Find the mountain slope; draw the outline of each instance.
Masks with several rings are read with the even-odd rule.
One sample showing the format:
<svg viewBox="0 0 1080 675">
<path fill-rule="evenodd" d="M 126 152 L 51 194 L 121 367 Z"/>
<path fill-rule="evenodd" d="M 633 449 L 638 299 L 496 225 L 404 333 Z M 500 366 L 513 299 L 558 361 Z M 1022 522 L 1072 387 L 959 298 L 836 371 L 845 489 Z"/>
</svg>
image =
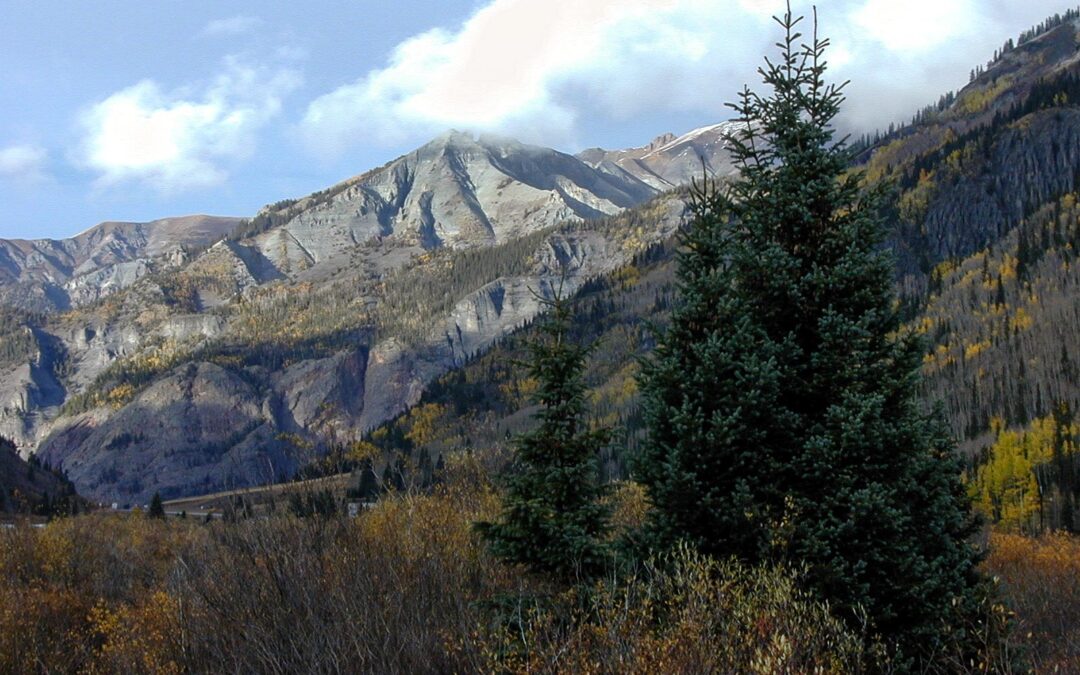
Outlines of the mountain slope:
<svg viewBox="0 0 1080 675">
<path fill-rule="evenodd" d="M 864 156 L 869 178 L 891 180 L 898 188 L 895 235 L 908 308 L 922 315 L 913 321 L 932 343 L 927 359 L 928 393 L 944 401 L 955 432 L 970 455 L 992 440 L 995 417 L 1007 426 L 1022 426 L 1063 404 L 1080 405 L 1080 382 L 1073 364 L 1080 358 L 1080 345 L 1074 337 L 1080 329 L 1080 288 L 1073 264 L 1076 242 L 1076 189 L 1080 182 L 1080 21 L 1074 16 L 1046 21 L 1044 30 L 1007 49 L 956 96 L 952 104 L 888 138 Z"/>
<path fill-rule="evenodd" d="M 570 292 L 589 279 L 618 269 L 651 243 L 670 236 L 678 225 L 683 207 L 679 197 L 664 197 L 620 215 L 585 224 L 572 222 L 490 247 L 457 251 L 446 249 L 417 256 L 398 269 L 364 283 L 355 276 L 322 285 L 279 283 L 250 292 L 242 303 L 222 306 L 205 315 L 221 322 L 206 333 L 194 333 L 181 340 L 162 338 L 114 362 L 68 403 L 36 450 L 45 460 L 62 465 L 85 495 L 136 502 L 157 491 L 169 497 L 271 481 L 318 456 L 327 440 L 355 438 L 416 402 L 429 382 L 533 318 L 542 307 L 533 292 L 547 296 L 563 274 Z M 176 325 L 174 317 L 161 325 Z"/>
<path fill-rule="evenodd" d="M 164 219 L 143 223 L 105 222 L 67 240 L 0 240 L 0 303 L 38 311 L 61 310 L 91 302 L 131 285 L 149 272 L 155 259 L 171 256 L 182 260 L 187 249 L 205 246 L 215 242 L 238 225 L 241 219 L 198 215 Z"/>
<path fill-rule="evenodd" d="M 50 468 L 41 466 L 35 458 L 25 461 L 17 454 L 14 444 L 0 436 L 0 515 L 13 513 L 42 515 L 65 514 L 71 513 L 82 505 L 70 481 Z"/>
</svg>

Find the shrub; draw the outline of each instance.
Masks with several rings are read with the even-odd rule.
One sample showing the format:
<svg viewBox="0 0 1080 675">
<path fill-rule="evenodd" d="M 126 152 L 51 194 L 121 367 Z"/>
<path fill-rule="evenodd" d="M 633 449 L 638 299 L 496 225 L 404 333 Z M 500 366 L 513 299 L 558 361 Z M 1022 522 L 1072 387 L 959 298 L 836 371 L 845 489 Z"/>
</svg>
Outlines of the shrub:
<svg viewBox="0 0 1080 675">
<path fill-rule="evenodd" d="M 990 553 L 983 567 L 999 579 L 1009 603 L 1015 611 L 1016 633 L 1026 646 L 1027 655 L 1037 672 L 1070 672 L 1080 661 L 1080 539 L 1064 534 L 1052 534 L 1035 539 L 1014 534 L 996 533 L 991 535 Z"/>
<path fill-rule="evenodd" d="M 531 672 L 700 673 L 711 672 L 776 673 L 858 673 L 872 666 L 884 667 L 881 649 L 866 650 L 862 636 L 851 633 L 826 607 L 797 589 L 789 573 L 781 568 L 746 568 L 735 562 L 718 563 L 683 546 L 658 564 L 646 564 L 633 575 L 601 581 L 591 591 L 569 590 L 549 599 L 521 596 L 503 604 L 502 620 L 482 635 L 486 669 L 495 672 Z"/>
</svg>

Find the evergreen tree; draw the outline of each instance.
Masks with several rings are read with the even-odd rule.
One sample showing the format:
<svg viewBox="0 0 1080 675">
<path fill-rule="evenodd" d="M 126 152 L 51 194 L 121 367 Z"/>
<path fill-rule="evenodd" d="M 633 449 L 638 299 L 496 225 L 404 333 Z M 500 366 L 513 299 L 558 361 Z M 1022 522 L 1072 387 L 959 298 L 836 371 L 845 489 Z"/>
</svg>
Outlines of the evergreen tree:
<svg viewBox="0 0 1080 675">
<path fill-rule="evenodd" d="M 393 488 L 398 492 L 405 492 L 408 484 L 407 479 L 408 468 L 404 456 L 399 456 L 394 463 L 392 475 Z"/>
<path fill-rule="evenodd" d="M 571 313 L 560 287 L 552 301 L 543 301 L 548 311 L 538 338 L 529 344 L 528 375 L 539 383 L 534 399 L 540 406 L 537 429 L 516 437 L 516 472 L 509 476 L 500 520 L 494 523 L 480 523 L 476 526 L 494 554 L 506 562 L 524 565 L 534 573 L 546 574 L 565 582 L 589 577 L 601 569 L 607 558 L 608 507 L 601 501 L 607 490 L 600 480 L 598 461 L 600 451 L 610 438 L 607 429 L 588 430 L 582 370 L 591 348 L 573 342 L 569 334 Z"/>
<path fill-rule="evenodd" d="M 372 459 L 368 458 L 363 461 L 355 497 L 365 500 L 373 500 L 378 496 L 379 490 L 379 484 L 374 469 Z"/>
<path fill-rule="evenodd" d="M 425 449 L 421 449 L 419 453 L 417 477 L 419 487 L 425 489 L 430 487 L 433 483 L 434 468 L 431 459 L 429 451 Z"/>
<path fill-rule="evenodd" d="M 978 555 L 968 541 L 975 528 L 954 450 L 939 414 L 923 413 L 916 396 L 923 346 L 901 325 L 893 290 L 891 260 L 884 250 L 879 191 L 861 191 L 858 176 L 848 173 L 849 154 L 830 126 L 843 100 L 842 87 L 824 82 L 826 39 L 803 45 L 790 11 L 779 22 L 785 31 L 779 60 L 759 70 L 772 94 L 764 98 L 746 88 L 734 106 L 741 125 L 728 141 L 741 172 L 725 192 L 707 183 L 696 187 L 678 269 L 679 300 L 670 327 L 640 378 L 649 435 L 633 466 L 654 507 L 638 541 L 656 549 L 685 538 L 715 556 L 735 555 L 748 562 L 781 562 L 806 571 L 803 582 L 855 625 L 862 611 L 905 658 L 920 658 L 942 647 L 945 631 L 975 606 L 983 587 L 976 569 Z"/>
<path fill-rule="evenodd" d="M 440 483 L 443 479 L 445 474 L 446 466 L 444 457 L 442 453 L 439 453 L 434 469 L 434 483 Z"/>
<path fill-rule="evenodd" d="M 159 493 L 155 492 L 151 501 L 148 512 L 148 517 L 162 519 L 165 517 L 165 513 L 162 500 Z"/>
</svg>

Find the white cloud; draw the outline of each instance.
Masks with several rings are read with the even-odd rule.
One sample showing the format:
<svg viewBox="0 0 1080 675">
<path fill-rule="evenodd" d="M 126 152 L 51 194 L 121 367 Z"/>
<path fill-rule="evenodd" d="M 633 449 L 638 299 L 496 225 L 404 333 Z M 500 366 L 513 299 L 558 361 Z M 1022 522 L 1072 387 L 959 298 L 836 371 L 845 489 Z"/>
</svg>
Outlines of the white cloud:
<svg viewBox="0 0 1080 675">
<path fill-rule="evenodd" d="M 47 177 L 45 169 L 48 157 L 47 151 L 39 146 L 27 144 L 19 144 L 0 149 L 0 178 L 22 183 L 34 183 L 42 181 Z"/>
<path fill-rule="evenodd" d="M 398 142 L 436 133 L 448 127 L 495 131 L 546 144 L 573 144 L 583 115 L 597 115 L 621 120 L 662 111 L 708 111 L 716 120 L 730 115 L 724 105 L 753 73 L 760 55 L 776 38 L 771 16 L 784 8 L 783 0 L 574 0 L 493 0 L 455 29 L 438 28 L 415 36 L 397 45 L 386 65 L 311 102 L 301 124 L 303 136 L 315 150 L 330 153 L 354 143 Z"/>
<path fill-rule="evenodd" d="M 893 0 L 869 0 L 853 13 L 854 24 L 892 51 L 914 51 L 935 49 L 946 41 L 970 29 L 976 23 L 972 20 L 979 15 L 978 9 L 968 0 L 907 0 L 900 2 Z"/>
<path fill-rule="evenodd" d="M 200 32 L 201 37 L 227 37 L 241 35 L 249 33 L 260 27 L 262 20 L 256 17 L 240 15 L 227 18 L 214 20 L 207 23 Z"/>
<path fill-rule="evenodd" d="M 308 108 L 301 127 L 312 144 L 327 150 L 352 141 L 397 141 L 418 131 L 425 133 L 453 126 L 516 132 L 526 136 L 561 134 L 572 129 L 576 112 L 553 94 L 566 76 L 586 64 L 603 58 L 612 45 L 608 34 L 619 29 L 619 24 L 637 22 L 677 5 L 677 0 L 595 0 L 585 3 L 578 0 L 496 0 L 474 14 L 457 30 L 435 29 L 410 38 L 397 46 L 386 66 L 315 100 Z"/>
<path fill-rule="evenodd" d="M 331 154 L 353 144 L 398 143 L 417 140 L 450 127 L 501 132 L 548 144 L 573 144 L 583 118 L 624 119 L 667 112 L 691 112 L 721 119 L 731 115 L 725 106 L 745 83 L 757 84 L 756 69 L 779 35 L 771 16 L 785 10 L 781 0 L 490 0 L 459 26 L 438 28 L 414 36 L 397 45 L 384 65 L 311 101 L 299 127 L 312 150 Z M 1011 0 L 820 0 L 821 32 L 835 41 L 828 55 L 836 77 L 854 80 L 844 120 L 860 131 L 906 116 L 946 91 L 964 85 L 968 69 L 984 60 L 1006 39 L 1056 9 L 1057 0 L 1030 0 L 1021 6 Z M 811 13 L 811 2 L 795 2 L 794 13 Z M 813 29 L 808 18 L 800 29 L 807 34 Z"/>
<path fill-rule="evenodd" d="M 145 80 L 113 94 L 86 110 L 80 120 L 84 138 L 75 162 L 100 174 L 99 184 L 106 185 L 132 180 L 142 181 L 163 192 L 170 193 L 222 183 L 227 177 L 226 165 L 249 156 L 255 147 L 257 132 L 280 112 L 283 98 L 299 84 L 299 77 L 290 70 L 276 70 L 248 65 L 235 58 L 227 58 L 223 73 L 201 87 L 188 87 L 168 92 L 153 80 Z"/>
</svg>

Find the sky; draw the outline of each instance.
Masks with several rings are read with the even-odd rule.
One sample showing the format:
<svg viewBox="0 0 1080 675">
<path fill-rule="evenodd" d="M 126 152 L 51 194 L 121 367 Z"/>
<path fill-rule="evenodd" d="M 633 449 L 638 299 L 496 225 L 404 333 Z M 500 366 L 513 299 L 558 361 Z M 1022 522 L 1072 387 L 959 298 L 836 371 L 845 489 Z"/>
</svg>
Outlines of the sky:
<svg viewBox="0 0 1080 675">
<path fill-rule="evenodd" d="M 266 203 L 309 194 L 402 155 L 448 129 L 499 134 L 573 153 L 592 146 L 619 148 L 643 145 L 665 131 L 680 133 L 731 117 L 725 106 L 744 85 L 756 86 L 756 69 L 780 34 L 770 17 L 784 10 L 779 0 L 306 0 L 302 2 L 219 0 L 0 0 L 0 238 L 69 237 L 104 220 L 144 221 L 193 213 L 250 216 Z M 851 81 L 841 125 L 854 134 L 885 127 L 968 82 L 968 73 L 1006 40 L 1069 5 L 1061 0 L 818 0 L 820 33 L 833 41 L 828 56 L 831 78 Z M 792 1 L 795 14 L 810 14 L 810 2 Z"/>
</svg>

